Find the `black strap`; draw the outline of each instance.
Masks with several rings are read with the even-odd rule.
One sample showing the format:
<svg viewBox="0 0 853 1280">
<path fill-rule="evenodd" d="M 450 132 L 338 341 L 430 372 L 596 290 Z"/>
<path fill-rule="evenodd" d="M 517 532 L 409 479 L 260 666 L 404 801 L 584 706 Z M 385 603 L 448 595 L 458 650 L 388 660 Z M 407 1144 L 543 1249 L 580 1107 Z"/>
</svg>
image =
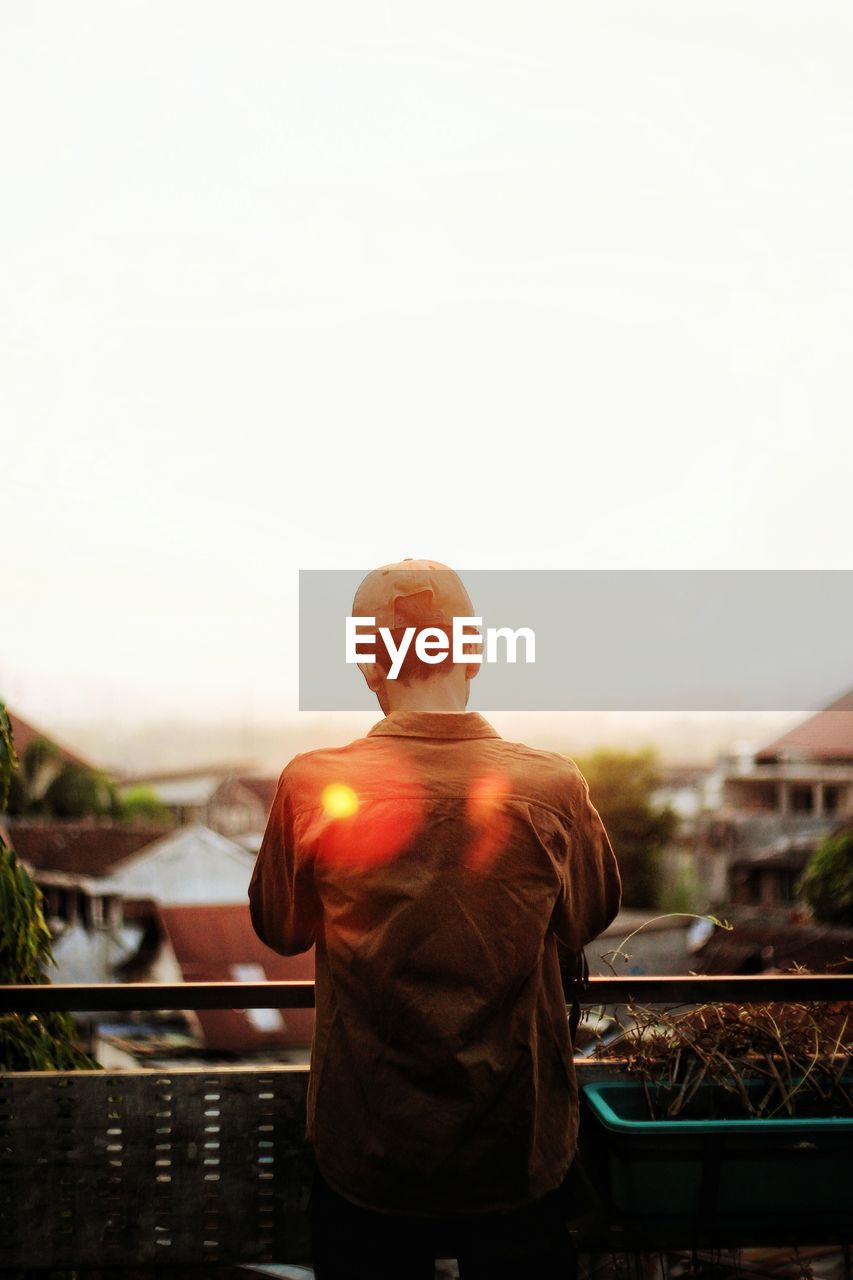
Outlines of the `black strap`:
<svg viewBox="0 0 853 1280">
<path fill-rule="evenodd" d="M 569 1011 L 569 1028 L 573 1046 L 576 1039 L 577 1028 L 581 1017 L 581 1000 L 589 994 L 589 968 L 584 950 L 572 951 L 558 941 L 558 950 L 563 989 Z"/>
</svg>

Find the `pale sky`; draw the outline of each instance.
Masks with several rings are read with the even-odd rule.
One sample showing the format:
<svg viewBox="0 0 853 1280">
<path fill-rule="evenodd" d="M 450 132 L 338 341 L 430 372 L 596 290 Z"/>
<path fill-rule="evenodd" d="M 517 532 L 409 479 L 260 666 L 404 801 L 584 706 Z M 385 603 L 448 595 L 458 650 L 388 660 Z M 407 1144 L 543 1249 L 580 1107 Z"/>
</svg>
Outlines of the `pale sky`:
<svg viewBox="0 0 853 1280">
<path fill-rule="evenodd" d="M 0 415 L 4 573 L 0 694 L 33 719 L 293 716 L 296 703 L 296 593 L 299 568 L 362 567 L 422 554 L 465 568 L 851 568 L 853 371 L 853 11 L 847 3 L 695 2 L 340 4 L 6 0 L 0 20 Z"/>
</svg>

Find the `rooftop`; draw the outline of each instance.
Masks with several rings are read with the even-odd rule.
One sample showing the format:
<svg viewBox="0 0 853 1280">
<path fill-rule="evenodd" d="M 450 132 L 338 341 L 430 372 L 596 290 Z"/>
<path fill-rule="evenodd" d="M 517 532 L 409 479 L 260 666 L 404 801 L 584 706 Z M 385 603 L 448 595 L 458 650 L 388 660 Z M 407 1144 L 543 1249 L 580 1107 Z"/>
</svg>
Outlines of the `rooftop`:
<svg viewBox="0 0 853 1280">
<path fill-rule="evenodd" d="M 247 904 L 226 904 L 159 907 L 159 919 L 174 951 L 184 981 L 244 981 L 248 982 L 314 980 L 314 951 L 295 956 L 283 956 L 273 951 L 260 941 L 252 925 Z M 309 1009 L 232 1009 L 198 1010 L 198 1017 L 206 1047 L 211 1050 L 247 1052 L 274 1046 L 293 1047 L 310 1045 L 313 1028 L 313 1011 Z"/>
<path fill-rule="evenodd" d="M 16 754 L 20 757 L 32 741 L 39 739 L 46 739 L 55 745 L 59 750 L 61 757 L 65 762 L 84 766 L 90 768 L 98 767 L 89 760 L 67 747 L 56 739 L 54 734 L 43 731 L 13 712 L 7 708 L 12 730 Z"/>
<path fill-rule="evenodd" d="M 173 826 L 161 824 L 116 823 L 93 819 L 70 821 L 16 818 L 8 818 L 6 823 L 11 843 L 19 857 L 35 869 L 100 878 L 108 876 L 116 865 L 173 832 Z"/>
<path fill-rule="evenodd" d="M 788 758 L 803 758 L 819 761 L 853 761 L 853 689 L 831 704 L 757 752 L 755 757 L 756 763 L 769 763 Z"/>
</svg>

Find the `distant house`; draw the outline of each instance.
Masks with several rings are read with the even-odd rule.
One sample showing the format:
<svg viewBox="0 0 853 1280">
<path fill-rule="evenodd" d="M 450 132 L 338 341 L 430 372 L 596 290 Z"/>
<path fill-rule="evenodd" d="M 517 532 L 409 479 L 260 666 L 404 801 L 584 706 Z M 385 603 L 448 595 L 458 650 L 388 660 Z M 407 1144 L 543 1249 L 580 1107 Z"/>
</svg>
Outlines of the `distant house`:
<svg viewBox="0 0 853 1280">
<path fill-rule="evenodd" d="M 281 956 L 261 942 L 253 928 L 247 903 L 209 906 L 159 907 L 158 915 L 163 929 L 163 950 L 157 965 L 158 980 L 164 981 L 170 966 L 173 981 L 221 981 L 314 980 L 314 951 L 291 957 Z M 313 1009 L 265 1009 L 249 1010 L 233 1009 L 201 1010 L 196 1013 L 202 1044 L 208 1050 L 242 1053 L 274 1048 L 307 1049 L 311 1043 L 314 1019 Z"/>
<path fill-rule="evenodd" d="M 137 949 L 140 931 L 126 920 L 122 892 L 110 879 L 112 869 L 172 831 L 161 825 L 128 825 L 97 820 L 71 821 L 15 818 L 7 821 L 9 841 L 44 896 L 44 913 L 53 938 L 53 950 L 58 967 L 50 972 L 54 982 L 113 982 L 116 969 Z"/>
<path fill-rule="evenodd" d="M 724 781 L 724 801 L 741 812 L 768 813 L 783 817 L 796 817 L 834 822 L 853 813 L 853 695 L 852 691 L 758 751 L 750 768 L 743 772 L 732 773 Z"/>
<path fill-rule="evenodd" d="M 175 771 L 168 773 L 140 775 L 122 780 L 119 790 L 122 795 L 139 787 L 153 792 L 180 825 L 203 825 L 225 836 L 234 836 L 263 830 L 278 780 L 263 777 L 255 778 L 241 770 L 239 766 Z"/>
<path fill-rule="evenodd" d="M 140 945 L 120 971 L 122 981 L 175 984 L 194 981 L 262 982 L 267 981 L 312 981 L 314 977 L 314 951 L 286 958 L 267 948 L 255 934 L 247 903 L 164 907 L 148 899 L 126 901 L 127 916 L 141 931 Z M 185 1065 L 194 1059 L 258 1060 L 307 1063 L 314 1025 L 314 1009 L 240 1008 L 237 994 L 231 1008 L 101 1018 L 94 1042 L 97 1059 L 112 1070 L 144 1065 L 166 1067 Z"/>
<path fill-rule="evenodd" d="M 798 902 L 797 885 L 817 846 L 815 837 L 799 837 L 753 855 L 741 856 L 731 859 L 728 870 L 729 880 L 728 902 L 735 906 L 794 907 Z"/>
<path fill-rule="evenodd" d="M 145 914 L 129 909 L 131 899 L 145 899 L 165 905 L 245 903 L 255 857 L 235 842 L 203 827 L 170 827 L 94 821 L 68 822 L 16 819 L 8 822 L 10 841 L 45 896 L 45 912 L 54 940 L 54 952 L 59 969 L 51 975 L 59 982 L 112 982 L 146 940 Z"/>
<path fill-rule="evenodd" d="M 115 866 L 173 832 L 173 826 L 160 823 L 124 823 L 92 818 L 80 820 L 64 820 L 33 818 L 8 818 L 7 825 L 11 841 L 19 857 L 37 872 L 45 871 L 102 879 L 109 876 Z"/>
<path fill-rule="evenodd" d="M 20 858 L 31 868 L 38 884 L 47 872 L 87 878 L 100 884 L 103 891 L 127 897 L 151 897 L 165 904 L 239 902 L 245 899 L 255 860 L 253 855 L 236 842 L 202 826 L 179 827 L 99 822 L 95 819 L 78 822 L 15 819 L 8 822 L 10 838 Z"/>
<path fill-rule="evenodd" d="M 698 873 L 711 901 L 720 904 L 727 902 L 735 866 L 744 885 L 744 862 L 790 853 L 789 864 L 796 860 L 796 850 L 815 843 L 853 813 L 853 690 L 755 753 L 734 755 L 720 764 L 720 806 L 697 823 L 696 841 Z"/>
<path fill-rule="evenodd" d="M 245 901 L 255 861 L 254 856 L 234 841 L 203 826 L 195 825 L 171 830 L 112 868 L 110 874 L 110 884 L 125 897 L 150 897 L 165 905 L 240 903 Z"/>
</svg>

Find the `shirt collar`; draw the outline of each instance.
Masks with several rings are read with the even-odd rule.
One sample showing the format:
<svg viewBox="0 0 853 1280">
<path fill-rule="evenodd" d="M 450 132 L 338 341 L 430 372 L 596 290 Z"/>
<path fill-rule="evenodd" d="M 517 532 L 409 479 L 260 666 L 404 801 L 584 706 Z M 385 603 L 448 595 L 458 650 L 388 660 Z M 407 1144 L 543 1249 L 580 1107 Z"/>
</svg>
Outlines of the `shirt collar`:
<svg viewBox="0 0 853 1280">
<path fill-rule="evenodd" d="M 501 735 L 477 712 L 450 712 L 444 713 L 421 711 L 402 710 L 392 712 L 368 731 L 368 736 L 399 736 L 435 739 L 458 739 L 497 738 Z"/>
</svg>

